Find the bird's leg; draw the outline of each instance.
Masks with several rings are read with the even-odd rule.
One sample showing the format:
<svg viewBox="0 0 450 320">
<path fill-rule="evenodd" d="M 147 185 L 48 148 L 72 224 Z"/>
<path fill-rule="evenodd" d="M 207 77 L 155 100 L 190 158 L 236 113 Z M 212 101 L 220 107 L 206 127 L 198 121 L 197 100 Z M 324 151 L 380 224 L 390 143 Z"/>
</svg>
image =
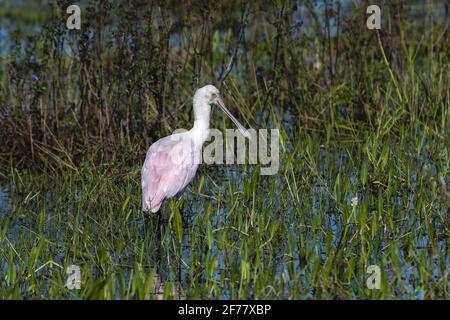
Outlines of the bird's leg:
<svg viewBox="0 0 450 320">
<path fill-rule="evenodd" d="M 178 284 L 176 292 L 177 294 L 176 298 L 181 300 L 182 294 L 182 285 L 181 287 L 182 279 L 182 269 L 181 264 L 183 248 L 183 244 L 182 242 L 179 244 L 180 248 L 179 255 L 179 259 L 180 263 L 178 265 Z M 182 217 L 184 216 L 183 212 L 184 202 L 183 202 L 181 197 L 179 197 L 176 202 L 176 204 Z"/>
<path fill-rule="evenodd" d="M 159 213 L 157 214 L 160 216 L 161 220 L 161 226 L 164 225 L 168 225 L 171 219 L 171 214 L 172 210 L 167 210 L 167 205 L 163 204 L 161 208 Z M 163 210 L 163 207 L 165 207 L 166 210 Z M 161 231 L 162 233 L 162 228 Z"/>
<path fill-rule="evenodd" d="M 179 250 L 173 250 L 176 257 L 174 261 L 178 262 L 173 264 L 173 268 L 177 269 L 172 271 L 177 275 L 178 279 L 175 283 L 175 287 L 173 287 L 172 293 L 176 299 L 180 299 L 183 295 L 181 290 L 182 272 L 181 264 L 183 248 L 182 236 L 180 240 L 175 232 L 172 237 L 172 240 L 174 248 L 179 248 Z M 170 219 L 170 223 L 174 217 L 175 214 L 179 215 L 179 219 L 183 220 L 183 213 L 182 211 L 184 203 L 181 197 L 173 198 L 170 202 L 171 212 Z M 174 227 L 172 230 L 176 230 Z"/>
<path fill-rule="evenodd" d="M 148 225 L 150 222 L 150 220 L 148 212 L 141 211 L 142 217 L 142 221 L 140 231 L 142 238 L 145 238 L 148 230 Z"/>
<path fill-rule="evenodd" d="M 160 286 L 155 286 L 155 293 L 158 298 L 156 299 L 161 299 L 160 297 L 162 293 L 159 289 L 162 287 L 163 279 L 163 263 L 162 265 L 163 259 L 163 235 L 164 231 L 163 229 L 164 223 L 162 223 L 163 219 L 162 209 L 160 213 L 156 214 L 155 227 L 154 229 L 156 234 L 155 244 L 157 248 L 156 249 L 157 254 L 155 262 L 156 262 L 155 268 L 155 272 L 159 275 Z"/>
</svg>

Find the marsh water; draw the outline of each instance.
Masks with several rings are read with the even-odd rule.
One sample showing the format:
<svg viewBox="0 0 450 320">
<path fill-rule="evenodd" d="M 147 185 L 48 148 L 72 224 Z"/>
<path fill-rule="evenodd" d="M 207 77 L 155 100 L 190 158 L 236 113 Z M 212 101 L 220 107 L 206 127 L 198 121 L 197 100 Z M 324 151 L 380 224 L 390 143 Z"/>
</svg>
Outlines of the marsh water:
<svg viewBox="0 0 450 320">
<path fill-rule="evenodd" d="M 362 67 L 357 57 L 347 56 L 349 67 L 344 67 L 340 77 L 331 81 L 334 67 L 325 68 L 330 43 L 342 36 L 338 18 L 350 17 L 360 1 L 313 1 L 309 12 L 305 3 L 293 1 L 284 43 L 298 43 L 296 54 L 305 58 L 293 79 L 300 79 L 295 97 L 285 87 L 272 102 L 274 89 L 268 89 L 276 81 L 271 76 L 278 33 L 267 27 L 251 26 L 243 29 L 243 38 L 256 41 L 239 49 L 241 64 L 231 70 L 226 88 L 236 111 L 255 127 L 279 129 L 281 133 L 280 168 L 276 175 L 260 176 L 260 165 L 201 165 L 194 180 L 180 196 L 165 202 L 159 215 L 144 215 L 140 210 L 140 170 L 147 146 L 179 123 L 189 125 L 189 108 L 179 108 L 179 102 L 189 98 L 196 81 L 208 81 L 224 67 L 217 63 L 198 75 L 196 62 L 187 62 L 188 83 L 170 87 L 170 119 L 171 126 L 159 127 L 160 120 L 152 115 L 158 98 L 148 98 L 145 79 L 122 79 L 128 66 L 105 79 L 115 79 L 108 89 L 124 91 L 129 101 L 119 94 L 107 102 L 100 99 L 110 91 L 94 91 L 101 86 L 95 65 L 76 81 L 68 78 L 55 82 L 52 74 L 40 73 L 32 54 L 22 83 L 11 68 L 4 76 L 11 89 L 1 97 L 0 119 L 5 126 L 20 108 L 26 120 L 10 130 L 15 133 L 31 121 L 31 105 L 39 100 L 40 116 L 57 104 L 58 92 L 68 90 L 71 106 L 83 106 L 88 100 L 89 107 L 102 117 L 105 107 L 121 101 L 111 114 L 119 118 L 117 126 L 108 128 L 88 121 L 96 116 L 75 117 L 60 125 L 56 146 L 49 147 L 54 132 L 43 126 L 43 140 L 28 145 L 28 131 L 11 135 L 11 157 L 5 150 L 0 169 L 0 296 L 16 298 L 155 298 L 222 298 L 226 299 L 265 298 L 291 299 L 308 298 L 396 298 L 419 299 L 449 297 L 449 197 L 448 106 L 445 101 L 432 107 L 434 98 L 446 96 L 445 85 L 427 88 L 445 76 L 431 73 L 443 69 L 446 54 L 428 62 L 408 60 L 408 67 L 418 66 L 418 73 L 395 69 L 400 80 L 414 79 L 413 84 L 398 88 L 382 58 L 377 41 L 373 42 L 374 58 Z M 11 51 L 26 53 L 30 38 L 43 32 L 40 23 L 27 24 L 32 10 L 25 10 L 21 21 L 8 18 L 0 27 L 0 71 L 6 70 L 12 60 Z M 445 31 L 433 32 L 433 27 L 448 20 L 446 1 L 417 1 L 408 5 L 405 20 L 428 31 L 423 38 L 444 38 Z M 215 28 L 211 60 L 231 56 L 230 44 L 224 41 L 237 33 L 231 28 Z M 126 54 L 141 59 L 145 45 L 135 43 L 134 28 L 130 32 L 115 39 L 108 48 L 118 49 L 128 44 Z M 79 65 L 81 52 L 69 42 L 76 37 L 69 37 L 50 48 L 61 46 L 61 65 Z M 66 290 L 67 268 L 70 264 L 81 267 L 82 290 Z M 367 286 L 369 264 L 381 268 L 381 290 L 370 290 Z M 186 34 L 175 31 L 168 40 L 168 46 L 185 54 Z M 445 50 L 445 46 L 430 46 L 418 36 L 409 52 L 431 52 Z M 59 87 L 46 98 L 33 99 L 47 76 Z M 358 69 L 367 70 L 368 80 L 351 82 L 345 75 Z M 414 102 L 425 100 L 424 112 L 417 112 L 402 103 L 403 96 Z M 26 1 L 10 1 L 1 12 L 16 12 L 27 5 Z M 71 112 L 69 107 L 36 123 L 57 121 Z M 106 39 L 121 24 L 117 21 L 102 34 Z M 144 131 L 143 114 L 156 118 Z M 385 59 L 396 59 L 396 41 Z M 362 108 L 377 110 L 367 116 L 358 118 Z M 14 94 L 31 82 L 30 89 L 24 96 Z M 110 61 L 94 53 L 87 61 Z M 296 60 L 287 48 L 283 53 L 287 62 Z M 390 33 L 395 19 L 383 20 Z M 325 19 L 330 8 L 342 14 Z M 143 69 L 139 64 L 128 76 L 132 78 Z M 366 50 L 369 37 L 361 41 L 359 51 Z M 122 55 L 110 65 L 118 64 L 127 57 Z M 287 78 L 291 67 L 287 66 L 281 79 Z M 226 124 L 213 117 L 217 128 Z M 314 12 L 317 16 L 319 28 L 313 26 Z M 243 75 L 256 80 L 250 86 Z M 87 43 L 94 38 L 93 34 L 87 34 Z M 379 86 L 371 87 L 372 81 L 379 81 Z M 83 108 L 74 107 L 74 115 Z M 90 3 L 81 1 L 82 9 Z"/>
<path fill-rule="evenodd" d="M 12 220 L 5 235 L 12 248 L 19 246 L 23 238 L 40 234 L 60 248 L 60 255 L 52 256 L 52 261 L 58 266 L 64 265 L 64 258 L 67 254 L 67 235 L 71 233 L 71 224 L 60 223 L 66 213 L 56 201 L 58 190 L 52 190 L 51 186 L 44 191 L 17 192 L 14 185 L 5 185 L 0 190 L 0 218 Z M 163 298 L 165 282 L 170 286 L 173 298 L 185 299 L 185 288 L 189 287 L 192 280 L 191 251 L 189 230 L 197 219 L 203 219 L 205 202 L 214 206 L 216 202 L 213 198 L 200 199 L 187 190 L 179 197 L 184 204 L 182 208 L 183 222 L 183 234 L 179 253 L 161 250 L 156 247 L 150 247 L 156 251 L 151 254 L 156 264 L 144 266 L 148 271 L 154 270 L 154 293 L 157 300 Z M 338 247 L 345 223 L 342 212 L 334 206 L 335 200 L 331 194 L 327 182 L 319 178 L 313 183 L 311 191 L 302 195 L 302 202 L 309 203 L 309 217 L 312 221 L 323 212 L 322 227 L 326 233 L 318 238 L 308 240 L 323 262 L 328 259 L 326 246 Z M 306 276 L 306 271 L 314 268 L 315 260 L 308 261 L 296 247 L 287 257 L 284 253 L 286 243 L 281 239 L 273 242 L 274 255 L 270 258 L 275 266 L 276 273 L 273 277 L 280 277 L 287 283 L 286 292 L 281 293 L 281 298 L 289 298 L 289 287 L 295 285 L 310 290 L 309 298 L 315 298 L 314 287 Z M 448 254 L 448 240 L 445 236 L 436 243 L 436 250 L 429 256 L 430 239 L 426 232 L 416 232 L 412 240 L 416 255 L 423 255 L 430 264 L 429 271 L 436 280 L 447 275 L 450 265 Z M 396 280 L 396 285 L 405 298 L 424 298 L 424 290 L 417 287 L 421 271 L 419 266 L 412 261 L 408 250 L 399 250 L 398 258 L 402 276 L 401 281 Z M 165 233 L 164 229 L 170 228 L 167 213 L 170 209 L 166 205 L 159 216 L 134 214 L 127 223 L 138 231 L 138 238 L 145 238 L 148 231 Z M 421 221 L 415 221 L 414 214 L 417 197 L 415 192 L 417 172 L 412 171 L 413 190 L 406 193 L 399 192 L 395 198 L 396 210 L 404 211 L 403 215 L 408 222 L 404 226 L 405 231 L 411 228 L 421 229 Z M 294 205 L 288 204 L 282 217 L 286 230 L 295 241 L 299 241 L 302 228 L 292 214 L 296 209 Z M 328 150 L 320 156 L 328 158 L 318 169 L 320 178 L 328 176 L 329 166 L 347 167 L 350 160 L 347 153 L 335 153 L 331 156 L 334 160 L 330 163 Z M 219 282 L 225 268 L 224 261 L 230 258 L 213 242 L 209 255 L 217 257 L 217 265 L 210 278 Z M 231 170 L 215 169 L 216 181 L 236 180 L 236 185 L 241 185 L 245 175 L 241 171 L 242 166 L 236 166 Z M 344 199 L 348 207 L 352 207 L 352 201 L 357 198 L 357 203 L 376 203 L 377 195 L 359 192 L 349 192 Z M 219 209 L 210 216 L 213 230 L 227 229 L 227 218 L 228 212 L 224 209 Z M 379 239 L 379 251 L 370 258 L 375 265 L 383 260 L 382 257 L 394 240 L 386 233 L 386 238 Z M 121 263 L 123 257 L 117 256 L 112 258 L 127 278 L 132 268 Z M 36 215 L 29 213 L 45 208 L 44 225 L 40 225 L 35 219 Z M 428 159 L 424 158 L 421 165 L 429 168 L 430 173 L 436 173 L 436 165 Z M 23 215 L 15 218 L 9 216 L 14 215 L 15 209 L 25 204 L 27 208 Z M 74 202 L 87 196 L 79 190 L 72 190 Z M 386 282 L 390 282 L 394 272 L 387 265 L 383 272 L 387 277 Z M 281 174 L 268 178 L 278 185 L 283 184 L 283 178 Z M 362 285 L 369 274 L 360 274 L 354 285 Z M 444 204 L 437 208 L 443 217 L 448 217 L 448 209 Z M 38 271 L 37 275 L 43 276 L 53 267 L 49 264 Z M 359 176 L 357 172 L 347 171 L 350 181 L 355 182 Z M 231 297 L 225 286 L 221 292 L 221 297 L 226 299 Z M 290 276 L 293 267 L 299 276 L 294 283 Z M 8 274 L 8 263 L 2 262 L 2 274 Z M 368 216 L 376 207 L 367 206 Z M 443 227 L 438 220 L 435 228 L 439 229 Z M 276 206 L 277 193 L 272 195 Z M 95 266 L 92 270 L 94 277 L 96 272 Z M 71 202 L 63 205 L 70 208 Z M 197 177 L 193 185 L 199 181 Z M 165 239 L 170 242 L 175 239 Z M 172 262 L 179 259 L 179 263 Z"/>
</svg>

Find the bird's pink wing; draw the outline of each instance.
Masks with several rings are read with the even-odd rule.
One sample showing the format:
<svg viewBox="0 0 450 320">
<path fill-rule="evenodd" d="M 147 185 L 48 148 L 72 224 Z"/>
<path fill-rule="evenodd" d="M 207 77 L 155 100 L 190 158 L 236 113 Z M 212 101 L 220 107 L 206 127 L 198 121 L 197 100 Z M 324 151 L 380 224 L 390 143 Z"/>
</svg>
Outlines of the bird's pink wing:
<svg viewBox="0 0 450 320">
<path fill-rule="evenodd" d="M 142 195 L 142 207 L 143 211 L 151 210 L 153 212 L 157 212 L 163 200 L 175 195 L 183 189 L 191 181 L 194 176 L 198 166 L 193 159 L 192 148 L 186 141 L 175 140 L 170 137 L 166 137 L 156 142 L 149 149 L 141 173 Z"/>
</svg>

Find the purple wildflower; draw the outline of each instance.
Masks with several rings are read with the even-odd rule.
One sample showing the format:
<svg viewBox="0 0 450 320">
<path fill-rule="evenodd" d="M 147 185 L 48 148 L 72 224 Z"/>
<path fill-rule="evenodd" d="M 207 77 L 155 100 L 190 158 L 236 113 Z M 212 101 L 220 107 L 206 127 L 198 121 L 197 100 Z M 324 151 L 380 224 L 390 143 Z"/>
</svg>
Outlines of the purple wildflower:
<svg viewBox="0 0 450 320">
<path fill-rule="evenodd" d="M 262 78 L 263 76 L 263 69 L 261 67 L 257 67 L 256 71 L 256 75 L 257 77 Z"/>
<path fill-rule="evenodd" d="M 291 27 L 291 28 L 295 28 L 299 27 L 303 25 L 303 20 L 299 18 L 297 18 L 295 22 Z"/>
</svg>

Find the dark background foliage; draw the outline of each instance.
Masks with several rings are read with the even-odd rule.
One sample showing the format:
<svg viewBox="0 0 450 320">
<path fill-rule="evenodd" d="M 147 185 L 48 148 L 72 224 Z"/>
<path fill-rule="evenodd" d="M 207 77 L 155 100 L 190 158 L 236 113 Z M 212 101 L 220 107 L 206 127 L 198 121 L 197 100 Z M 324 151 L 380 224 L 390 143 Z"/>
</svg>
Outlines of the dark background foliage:
<svg viewBox="0 0 450 320">
<path fill-rule="evenodd" d="M 191 120 L 191 98 L 196 88 L 208 83 L 218 85 L 224 93 L 241 99 L 228 102 L 235 113 L 242 112 L 247 123 L 255 127 L 266 126 L 272 113 L 281 116 L 288 110 L 294 129 L 301 124 L 324 130 L 323 124 L 338 121 L 340 117 L 356 125 L 376 126 L 384 91 L 397 82 L 403 83 L 410 63 L 422 66 L 417 75 L 421 82 L 418 99 L 407 99 L 401 107 L 406 121 L 415 117 L 426 122 L 439 120 L 447 92 L 437 92 L 430 87 L 440 71 L 419 62 L 431 52 L 441 67 L 448 68 L 449 34 L 446 29 L 436 28 L 448 15 L 448 6 L 441 2 L 429 16 L 421 14 L 412 2 L 396 1 L 383 2 L 383 27 L 381 31 L 368 30 L 365 24 L 367 1 L 350 2 L 318 1 L 190 1 L 181 3 L 177 1 L 82 1 L 81 30 L 66 29 L 67 9 L 72 1 L 51 1 L 26 14 L 16 14 L 11 10 L 4 10 L 2 19 L 8 35 L 2 60 L 0 90 L 0 149 L 3 166 L 10 157 L 20 166 L 46 163 L 51 164 L 53 156 L 75 161 L 93 149 L 100 148 L 99 157 L 108 159 L 122 154 L 126 147 L 141 155 L 153 140 L 178 128 L 189 127 Z M 440 39 L 434 44 L 421 38 L 421 33 Z M 384 53 L 392 69 L 394 83 L 383 60 Z M 408 52 L 409 43 L 419 43 L 414 53 Z M 443 73 L 443 85 L 448 87 L 448 73 Z M 19 25 L 31 26 L 31 32 L 20 30 Z M 414 54 L 414 63 L 407 57 Z"/>
</svg>

